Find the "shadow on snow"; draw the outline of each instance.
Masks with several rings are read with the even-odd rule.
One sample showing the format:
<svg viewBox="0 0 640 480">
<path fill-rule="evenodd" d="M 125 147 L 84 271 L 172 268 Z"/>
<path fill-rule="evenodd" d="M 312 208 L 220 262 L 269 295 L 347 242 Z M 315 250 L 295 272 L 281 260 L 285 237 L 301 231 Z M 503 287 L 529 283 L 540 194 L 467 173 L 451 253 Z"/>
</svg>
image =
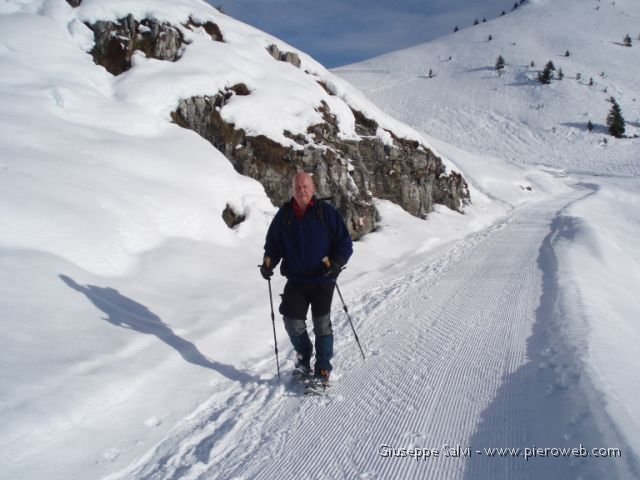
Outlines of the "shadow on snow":
<svg viewBox="0 0 640 480">
<path fill-rule="evenodd" d="M 470 441 L 471 456 L 467 460 L 464 479 L 490 478 L 495 479 L 580 478 L 589 479 L 612 478 L 638 478 L 638 462 L 606 415 L 604 402 L 584 370 L 582 359 L 586 346 L 576 342 L 586 337 L 585 332 L 569 339 L 571 327 L 584 320 L 568 317 L 562 306 L 558 277 L 558 261 L 553 247 L 557 239 L 570 242 L 582 233 L 579 219 L 558 213 L 550 225 L 551 230 L 540 248 L 537 262 L 542 274 L 542 293 L 531 334 L 527 342 L 527 362 L 511 374 L 505 375 L 493 401 L 481 415 L 481 419 Z M 523 449 L 579 448 L 581 444 L 588 452 L 593 448 L 620 448 L 623 458 L 566 457 L 554 455 L 551 451 L 525 460 L 523 456 L 489 457 L 484 448 L 517 448 Z M 581 184 L 595 194 L 598 187 L 592 184 Z"/>
<path fill-rule="evenodd" d="M 88 285 L 82 286 L 66 275 L 59 275 L 60 279 L 71 288 L 83 294 L 99 309 L 108 315 L 102 319 L 113 325 L 145 334 L 153 335 L 179 353 L 184 360 L 195 365 L 214 370 L 231 380 L 245 383 L 258 380 L 245 372 L 238 370 L 233 366 L 214 361 L 202 354 L 194 344 L 175 334 L 168 324 L 164 323 L 159 316 L 155 314 L 145 306 L 121 294 L 113 288 Z"/>
</svg>

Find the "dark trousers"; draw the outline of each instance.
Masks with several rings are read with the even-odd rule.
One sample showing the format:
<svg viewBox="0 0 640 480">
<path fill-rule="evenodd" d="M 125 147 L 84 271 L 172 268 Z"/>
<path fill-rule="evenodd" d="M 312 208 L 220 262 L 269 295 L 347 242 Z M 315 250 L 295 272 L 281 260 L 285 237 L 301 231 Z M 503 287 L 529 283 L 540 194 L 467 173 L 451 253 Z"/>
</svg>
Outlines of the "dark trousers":
<svg viewBox="0 0 640 480">
<path fill-rule="evenodd" d="M 333 356 L 333 334 L 330 316 L 332 299 L 335 286 L 334 282 L 308 284 L 288 281 L 285 286 L 279 311 L 283 315 L 284 325 L 294 348 L 302 357 L 303 362 L 308 364 L 311 358 L 313 347 L 307 331 L 306 320 L 308 310 L 311 305 L 316 357 L 315 367 L 316 374 L 321 370 L 333 370 L 330 361 Z"/>
</svg>

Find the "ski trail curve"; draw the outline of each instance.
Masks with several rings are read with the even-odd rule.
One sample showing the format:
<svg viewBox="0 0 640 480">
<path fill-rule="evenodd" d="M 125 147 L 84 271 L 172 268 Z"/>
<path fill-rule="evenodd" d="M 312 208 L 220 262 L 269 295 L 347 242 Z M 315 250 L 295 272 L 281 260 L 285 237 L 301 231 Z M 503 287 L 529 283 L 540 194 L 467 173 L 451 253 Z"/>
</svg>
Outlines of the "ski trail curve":
<svg viewBox="0 0 640 480">
<path fill-rule="evenodd" d="M 463 240 L 432 264 L 417 266 L 402 276 L 361 292 L 343 292 L 368 358 L 363 363 L 339 304 L 334 306 L 337 337 L 335 365 L 338 380 L 329 398 L 302 397 L 284 382 L 253 383 L 216 392 L 213 397 L 125 475 L 129 478 L 154 479 L 234 479 L 436 478 L 451 479 L 474 478 L 473 472 L 490 474 L 491 478 L 526 478 L 532 467 L 522 459 L 492 458 L 493 464 L 477 463 L 482 448 L 526 446 L 544 425 L 544 419 L 536 418 L 536 404 L 545 396 L 531 392 L 549 388 L 528 359 L 528 339 L 532 335 L 543 294 L 543 273 L 539 265 L 541 252 L 557 212 L 586 193 L 578 190 L 517 208 L 505 221 Z M 420 460 L 392 456 L 407 448 L 436 449 L 439 457 Z M 469 457 L 452 456 L 468 449 Z M 499 408 L 492 402 L 499 397 Z M 380 455 L 391 451 L 392 457 Z M 587 466 L 580 473 L 591 472 Z"/>
</svg>

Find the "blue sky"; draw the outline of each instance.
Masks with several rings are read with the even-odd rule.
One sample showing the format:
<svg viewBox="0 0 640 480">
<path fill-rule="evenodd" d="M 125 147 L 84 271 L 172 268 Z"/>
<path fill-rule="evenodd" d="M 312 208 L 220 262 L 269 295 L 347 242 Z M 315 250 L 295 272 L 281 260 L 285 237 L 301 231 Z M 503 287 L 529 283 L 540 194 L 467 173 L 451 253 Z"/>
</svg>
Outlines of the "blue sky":
<svg viewBox="0 0 640 480">
<path fill-rule="evenodd" d="M 499 16 L 504 11 L 508 13 L 513 9 L 516 0 L 399 0 L 393 2 L 384 0 L 208 0 L 210 4 L 221 7 L 231 16 L 271 34 L 307 53 L 329 68 L 345 65 L 422 43 L 439 36 L 452 32 L 455 26 L 462 28 L 471 26 L 475 19 L 488 21 Z"/>
</svg>

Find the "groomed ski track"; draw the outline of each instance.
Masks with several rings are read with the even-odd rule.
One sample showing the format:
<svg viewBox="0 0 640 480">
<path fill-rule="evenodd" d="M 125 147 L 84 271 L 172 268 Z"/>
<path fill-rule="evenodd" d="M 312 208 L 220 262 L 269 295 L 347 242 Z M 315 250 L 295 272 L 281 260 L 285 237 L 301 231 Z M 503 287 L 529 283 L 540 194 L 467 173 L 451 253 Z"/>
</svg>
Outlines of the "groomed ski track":
<svg viewBox="0 0 640 480">
<path fill-rule="evenodd" d="M 284 361 L 282 383 L 276 379 L 245 383 L 225 381 L 211 397 L 136 464 L 108 478 L 151 479 L 390 479 L 427 478 L 431 479 L 626 478 L 634 468 L 627 459 L 561 458 L 487 458 L 484 448 L 549 447 L 622 447 L 581 367 L 578 349 L 567 340 L 568 333 L 577 330 L 563 315 L 555 277 L 556 261 L 552 246 L 556 238 L 573 234 L 570 219 L 562 216 L 562 208 L 592 193 L 592 189 L 580 185 L 570 192 L 519 207 L 500 223 L 460 241 L 434 262 L 417 266 L 403 275 L 363 291 L 341 287 L 367 356 L 363 363 L 337 295 L 334 300 L 334 329 L 336 333 L 335 386 L 330 397 L 308 398 L 286 380 L 291 361 Z M 393 457 L 393 452 L 408 448 L 438 449 L 439 458 L 420 459 Z M 263 379 L 276 368 L 272 356 L 255 367 Z M 446 456 L 459 453 L 469 448 L 467 457 Z M 383 444 L 392 456 L 385 459 Z M 280 356 L 291 355 L 287 348 Z"/>
</svg>

